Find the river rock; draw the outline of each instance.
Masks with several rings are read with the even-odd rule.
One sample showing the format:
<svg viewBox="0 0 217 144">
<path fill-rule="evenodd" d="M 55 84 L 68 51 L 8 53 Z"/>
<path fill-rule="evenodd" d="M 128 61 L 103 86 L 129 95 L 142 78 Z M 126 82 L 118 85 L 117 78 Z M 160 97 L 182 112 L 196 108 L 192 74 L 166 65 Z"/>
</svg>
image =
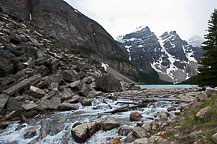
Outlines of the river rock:
<svg viewBox="0 0 217 144">
<path fill-rule="evenodd" d="M 217 88 L 212 88 L 208 87 L 207 89 L 206 87 L 206 93 L 209 97 L 210 96 L 214 94 L 217 94 Z"/>
<path fill-rule="evenodd" d="M 131 112 L 130 115 L 130 121 L 138 121 L 143 117 L 140 113 L 136 112 Z"/>
<path fill-rule="evenodd" d="M 143 128 L 141 127 L 137 127 L 135 128 L 134 128 L 132 132 L 133 132 L 134 135 L 138 138 L 145 138 L 149 136 L 148 132 Z"/>
<path fill-rule="evenodd" d="M 184 95 L 186 96 L 181 96 L 180 99 L 182 102 L 188 102 L 188 103 L 196 101 L 196 98 L 192 96 L 188 95 Z"/>
<path fill-rule="evenodd" d="M 113 138 L 111 142 L 109 143 L 112 144 L 121 144 L 120 137 L 121 136 L 116 136 L 118 137 Z"/>
<path fill-rule="evenodd" d="M 127 136 L 133 129 L 134 128 L 126 125 L 122 126 L 118 129 L 118 135 L 123 136 Z"/>
<path fill-rule="evenodd" d="M 156 122 L 152 122 L 152 130 L 155 131 L 159 129 L 160 125 Z"/>
<path fill-rule="evenodd" d="M 155 120 L 159 122 L 165 122 L 169 119 L 167 118 L 171 115 L 167 112 L 157 112 L 159 113 L 155 114 L 155 118 L 156 116 Z"/>
<path fill-rule="evenodd" d="M 127 143 L 131 143 L 137 139 L 137 137 L 132 133 L 134 132 L 130 132 L 124 141 Z"/>
<path fill-rule="evenodd" d="M 164 144 L 168 143 L 166 142 L 168 141 L 161 136 L 151 136 L 148 140 L 148 142 L 152 144 L 156 143 L 160 143 Z"/>
<path fill-rule="evenodd" d="M 152 129 L 152 123 L 145 123 L 142 125 L 142 129 L 143 128 L 147 131 L 151 131 Z"/>
<path fill-rule="evenodd" d="M 87 123 L 79 125 L 73 128 L 72 128 L 71 132 L 72 136 L 76 142 L 81 143 L 85 142 L 87 139 L 88 138 L 94 134 L 98 129 L 98 123 L 99 125 L 100 121 L 94 121 L 96 122 Z"/>
<path fill-rule="evenodd" d="M 78 110 L 79 108 L 80 107 L 76 104 L 73 104 L 65 102 L 64 102 L 58 106 L 58 109 L 65 110 Z"/>
<path fill-rule="evenodd" d="M 203 119 L 207 119 L 212 115 L 213 109 L 210 107 L 206 107 L 202 109 L 196 114 L 196 117 L 201 120 Z"/>
<path fill-rule="evenodd" d="M 24 135 L 25 140 L 26 139 L 29 139 L 35 136 L 36 136 L 38 127 L 36 126 L 32 126 L 34 127 L 29 127 L 26 131 Z"/>
<path fill-rule="evenodd" d="M 95 80 L 96 85 L 96 89 L 97 89 L 104 92 L 118 92 L 122 91 L 122 87 L 120 81 L 116 79 L 112 76 L 108 74 L 103 74 L 103 76 Z"/>
<path fill-rule="evenodd" d="M 217 134 L 216 132 L 213 136 L 212 134 L 212 139 L 216 144 L 217 142 Z"/>
<path fill-rule="evenodd" d="M 34 86 L 31 86 L 29 91 L 29 95 L 30 95 L 37 98 L 41 98 L 45 96 L 45 92 L 43 90 L 38 88 Z"/>
<path fill-rule="evenodd" d="M 119 127 L 120 125 L 116 120 L 115 118 L 109 118 L 107 119 L 106 119 L 102 125 L 104 131 L 105 130 L 111 130 L 111 129 Z"/>
<path fill-rule="evenodd" d="M 169 112 L 172 111 L 176 111 L 176 108 L 174 107 L 170 107 L 166 110 Z"/>
<path fill-rule="evenodd" d="M 89 99 L 84 98 L 84 99 L 81 100 L 81 102 L 82 106 L 91 106 L 92 105 L 92 101 Z"/>
<path fill-rule="evenodd" d="M 140 138 L 142 139 L 138 139 L 133 142 L 133 144 L 150 144 L 147 138 Z"/>
</svg>

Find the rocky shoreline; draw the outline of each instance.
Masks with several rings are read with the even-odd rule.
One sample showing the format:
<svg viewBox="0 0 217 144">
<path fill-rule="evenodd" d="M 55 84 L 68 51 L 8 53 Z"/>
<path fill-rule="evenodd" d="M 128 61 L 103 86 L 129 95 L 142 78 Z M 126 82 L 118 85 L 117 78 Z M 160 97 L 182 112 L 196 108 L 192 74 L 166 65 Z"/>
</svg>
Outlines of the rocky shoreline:
<svg viewBox="0 0 217 144">
<path fill-rule="evenodd" d="M 150 89 L 132 90 L 120 92 L 104 93 L 104 96 L 97 96 L 93 98 L 89 98 L 89 101 L 85 99 L 84 102 L 77 100 L 77 108 L 69 109 L 61 109 L 64 110 L 71 110 L 71 114 L 78 118 L 79 117 L 84 118 L 86 114 L 82 111 L 85 107 L 89 108 L 86 111 L 93 114 L 88 117 L 87 118 L 89 122 L 75 121 L 71 124 L 70 128 L 71 134 L 66 134 L 78 143 L 84 143 L 90 140 L 97 133 L 107 132 L 113 129 L 116 136 L 107 136 L 105 143 L 117 144 L 122 143 L 144 144 L 149 143 L 175 143 L 168 140 L 166 134 L 168 133 L 167 128 L 173 121 L 172 119 L 184 111 L 188 110 L 189 105 L 191 105 L 208 98 L 212 94 L 216 93 L 216 89 L 207 89 L 207 92 L 200 91 L 196 88 L 189 89 L 177 88 L 171 89 Z M 35 143 L 39 141 L 43 141 L 49 133 L 47 129 L 51 129 L 45 125 L 44 118 L 51 119 L 49 112 L 42 117 L 38 114 L 34 119 L 39 120 L 41 126 L 31 126 L 27 128 L 24 133 L 24 136 L 27 140 L 33 138 L 30 143 Z M 7 125 L 11 123 L 9 121 L 1 123 L 1 128 L 7 128 Z M 26 121 L 21 122 L 19 127 L 22 129 L 23 123 L 32 123 L 30 119 L 26 119 Z M 158 104 L 161 104 L 160 109 L 153 111 Z M 61 139 L 62 142 L 68 143 L 68 140 Z M 101 98 L 101 102 L 97 103 L 94 101 L 99 101 Z M 65 117 L 71 119 L 70 115 Z M 62 107 L 64 107 L 64 103 L 61 103 Z M 146 111 L 148 107 L 151 111 Z M 41 132 L 37 136 L 37 131 Z M 150 114 L 148 118 L 146 114 Z M 59 133 L 60 129 L 56 132 Z M 3 134 L 4 130 L 2 130 Z"/>
</svg>

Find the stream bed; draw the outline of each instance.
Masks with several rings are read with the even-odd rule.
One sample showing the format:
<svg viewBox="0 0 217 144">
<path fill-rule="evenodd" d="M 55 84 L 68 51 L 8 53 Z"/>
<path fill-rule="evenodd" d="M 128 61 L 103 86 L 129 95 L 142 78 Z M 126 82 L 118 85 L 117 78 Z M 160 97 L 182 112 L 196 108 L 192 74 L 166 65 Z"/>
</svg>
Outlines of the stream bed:
<svg viewBox="0 0 217 144">
<path fill-rule="evenodd" d="M 179 112 L 180 107 L 187 104 L 179 102 L 180 97 L 174 97 L 174 92 L 165 93 L 157 93 L 159 94 L 149 92 L 148 94 L 140 94 L 134 95 L 130 98 L 125 96 L 131 93 L 121 96 L 116 97 L 118 98 L 113 99 L 103 96 L 95 98 L 92 98 L 92 106 L 88 106 L 84 107 L 79 104 L 79 110 L 74 111 L 56 112 L 52 114 L 47 114 L 42 119 L 39 115 L 32 119 L 27 123 L 23 123 L 15 122 L 9 125 L 4 131 L 0 131 L 0 144 L 26 144 L 30 143 L 40 135 L 40 131 L 42 120 L 44 121 L 47 136 L 41 140 L 39 140 L 35 143 L 42 144 L 77 144 L 72 137 L 71 132 L 72 126 L 77 122 L 85 123 L 87 122 L 91 122 L 95 120 L 99 120 L 104 121 L 105 119 L 113 117 L 117 119 L 121 126 L 124 125 L 135 127 L 138 122 L 131 122 L 129 118 L 131 112 L 138 112 L 142 114 L 143 118 L 139 122 L 150 122 L 154 120 L 154 115 L 158 112 L 167 111 L 168 108 L 172 106 L 176 107 L 176 110 L 169 112 L 170 114 L 169 120 L 175 117 L 175 112 Z M 112 138 L 118 135 L 118 128 L 107 131 L 103 131 L 101 130 L 97 132 L 84 143 L 86 144 L 104 144 L 109 143 Z M 140 107 L 124 112 L 110 113 L 110 111 L 123 107 L 133 106 L 133 103 L 142 103 L 142 99 L 153 99 L 157 102 L 149 102 L 146 107 Z M 36 135 L 26 135 L 26 130 L 31 127 L 36 127 Z M 126 137 L 121 137 L 122 140 Z M 110 94 L 113 96 L 114 94 Z M 179 94 L 180 96 L 183 94 Z"/>
</svg>

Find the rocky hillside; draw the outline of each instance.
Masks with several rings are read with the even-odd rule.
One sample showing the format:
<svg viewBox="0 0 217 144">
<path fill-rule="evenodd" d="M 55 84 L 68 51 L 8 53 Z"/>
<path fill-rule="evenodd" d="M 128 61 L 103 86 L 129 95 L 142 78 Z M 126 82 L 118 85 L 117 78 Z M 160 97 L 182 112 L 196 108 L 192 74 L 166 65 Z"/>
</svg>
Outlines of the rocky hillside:
<svg viewBox="0 0 217 144">
<path fill-rule="evenodd" d="M 65 48 L 57 48 L 53 39 L 47 37 L 41 30 L 36 28 L 29 23 L 0 12 L 0 115 L 1 113 L 0 119 L 8 120 L 20 118 L 25 121 L 25 118 L 30 118 L 40 113 L 44 113 L 48 111 L 73 110 L 80 108 L 76 103 L 80 102 L 83 105 L 87 105 L 91 102 L 88 98 L 103 94 L 101 91 L 107 92 L 122 91 L 123 86 L 118 80 L 107 74 L 101 63 L 74 55 L 72 52 Z"/>
<path fill-rule="evenodd" d="M 197 70 L 198 65 L 197 63 L 201 56 L 202 56 L 203 52 L 199 47 L 195 47 L 189 44 L 185 41 L 180 38 L 176 31 L 168 32 L 163 33 L 159 38 L 151 31 L 149 27 L 139 27 L 133 32 L 117 38 L 117 40 L 121 45 L 125 47 L 126 51 L 128 52 L 129 60 L 139 68 L 149 73 L 157 72 L 160 78 L 165 81 L 176 83 L 183 81 L 197 74 Z"/>
<path fill-rule="evenodd" d="M 92 59 L 92 60 L 103 61 L 108 64 L 115 69 L 122 73 L 131 77 L 137 74 L 136 68 L 130 64 L 127 58 L 127 54 L 120 48 L 112 37 L 105 31 L 103 27 L 96 22 L 90 19 L 78 11 L 62 0 L 6 0 L 0 0 L 0 5 L 2 10 L 7 13 L 12 15 L 18 18 L 31 22 L 31 24 L 43 30 L 48 37 L 51 37 L 57 40 L 56 47 L 62 48 L 66 48 L 72 52 L 77 54 L 78 53 L 84 57 L 88 57 Z"/>
</svg>

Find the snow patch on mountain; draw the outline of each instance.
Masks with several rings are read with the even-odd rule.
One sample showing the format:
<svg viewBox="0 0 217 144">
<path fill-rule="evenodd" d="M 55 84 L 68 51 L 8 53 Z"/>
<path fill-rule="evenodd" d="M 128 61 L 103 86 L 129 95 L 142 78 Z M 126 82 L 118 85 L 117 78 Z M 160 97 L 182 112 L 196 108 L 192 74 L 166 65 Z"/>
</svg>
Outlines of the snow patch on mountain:
<svg viewBox="0 0 217 144">
<path fill-rule="evenodd" d="M 196 47 L 201 47 L 203 42 L 204 42 L 204 39 L 202 37 L 195 35 L 193 36 L 192 37 L 188 39 L 188 43 L 193 46 Z"/>
<path fill-rule="evenodd" d="M 190 51 L 187 52 L 186 48 L 189 48 L 189 45 L 186 46 L 182 45 L 183 50 L 186 55 L 186 56 L 189 62 L 190 61 L 197 62 L 194 57 L 194 53 L 191 48 Z"/>
</svg>

